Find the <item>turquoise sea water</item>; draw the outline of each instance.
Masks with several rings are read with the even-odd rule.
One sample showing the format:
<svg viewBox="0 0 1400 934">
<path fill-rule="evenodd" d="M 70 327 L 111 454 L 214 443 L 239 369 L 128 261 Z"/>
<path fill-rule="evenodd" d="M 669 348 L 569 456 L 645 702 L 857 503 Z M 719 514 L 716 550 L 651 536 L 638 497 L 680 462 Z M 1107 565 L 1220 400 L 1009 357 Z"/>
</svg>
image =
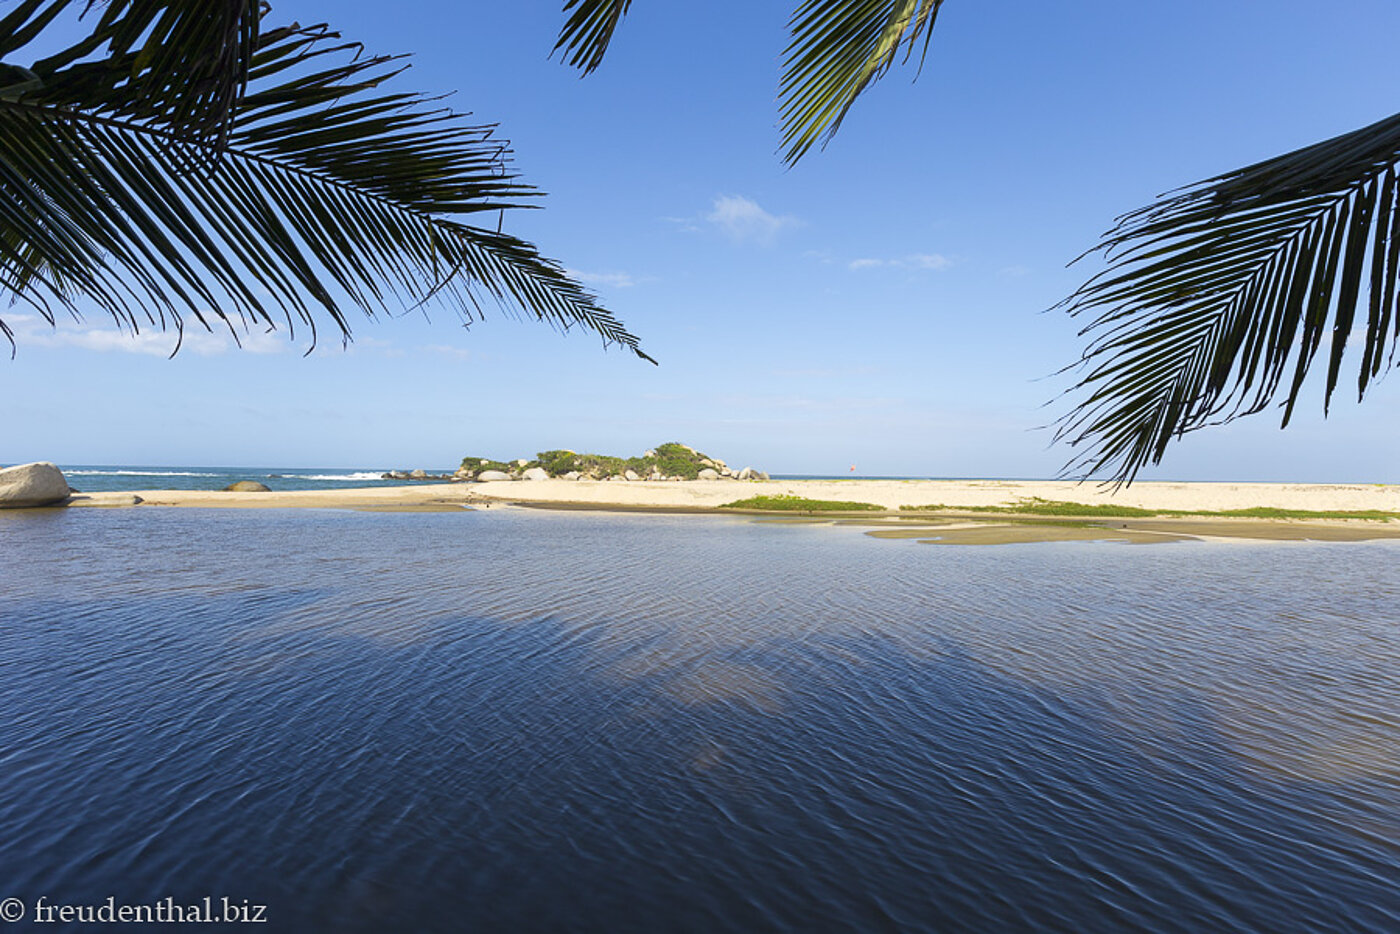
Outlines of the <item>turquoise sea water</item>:
<svg viewBox="0 0 1400 934">
<path fill-rule="evenodd" d="M 1091 543 L 964 548 L 870 539 L 853 526 L 775 524 L 705 516 L 636 516 L 495 509 L 431 514 L 155 509 L 0 512 L 0 897 L 63 904 L 197 904 L 206 897 L 265 905 L 270 931 L 1394 931 L 1400 921 L 1400 590 L 1397 543 L 1181 543 L 1144 547 Z"/>
</svg>

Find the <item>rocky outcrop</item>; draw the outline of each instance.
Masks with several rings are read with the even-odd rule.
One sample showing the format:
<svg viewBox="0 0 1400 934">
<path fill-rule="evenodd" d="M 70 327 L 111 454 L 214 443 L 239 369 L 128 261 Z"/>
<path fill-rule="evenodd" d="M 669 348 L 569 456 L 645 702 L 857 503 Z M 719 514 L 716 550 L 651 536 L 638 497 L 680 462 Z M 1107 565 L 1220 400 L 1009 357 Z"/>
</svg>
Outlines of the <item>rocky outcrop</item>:
<svg viewBox="0 0 1400 934">
<path fill-rule="evenodd" d="M 543 469 L 539 467 L 532 467 L 525 470 L 522 475 L 523 480 L 531 481 L 546 480 L 550 479 L 548 473 Z"/>
<path fill-rule="evenodd" d="M 252 481 L 238 481 L 223 488 L 223 492 L 271 492 L 270 488 L 260 482 Z"/>
<path fill-rule="evenodd" d="M 381 479 L 390 480 L 421 481 L 439 482 L 460 481 L 469 478 L 461 469 L 455 474 L 431 474 L 422 469 L 412 470 L 391 470 L 381 474 Z"/>
<path fill-rule="evenodd" d="M 51 462 L 35 462 L 0 470 L 0 508 L 25 508 L 60 504 L 69 496 L 70 490 L 62 472 Z"/>
<path fill-rule="evenodd" d="M 502 471 L 496 470 L 485 470 L 476 475 L 476 479 L 483 482 L 492 481 L 508 481 L 512 479 L 511 475 Z"/>
<path fill-rule="evenodd" d="M 689 446 L 669 441 L 646 451 L 639 457 L 623 457 L 594 454 L 582 454 L 566 449 L 542 451 L 532 461 L 521 458 L 504 461 L 475 456 L 465 457 L 452 477 L 442 477 L 459 483 L 489 479 L 523 479 L 536 476 L 532 471 L 542 471 L 547 478 L 598 481 L 678 481 L 704 478 L 738 480 L 743 472 L 732 469 L 724 461 L 710 457 Z M 745 467 L 749 479 L 767 479 L 759 472 Z M 401 478 L 396 473 L 384 475 L 391 479 Z"/>
</svg>

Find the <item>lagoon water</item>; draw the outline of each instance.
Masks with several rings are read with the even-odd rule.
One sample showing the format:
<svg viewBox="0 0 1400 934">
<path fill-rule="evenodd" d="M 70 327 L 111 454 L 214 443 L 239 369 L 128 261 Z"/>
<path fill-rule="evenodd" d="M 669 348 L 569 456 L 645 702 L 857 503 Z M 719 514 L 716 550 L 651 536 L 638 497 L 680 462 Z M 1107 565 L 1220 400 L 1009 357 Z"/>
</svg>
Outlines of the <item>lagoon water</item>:
<svg viewBox="0 0 1400 934">
<path fill-rule="evenodd" d="M 1397 544 L 1183 543 L 1144 547 L 1089 543 L 963 548 L 871 539 L 853 527 L 748 522 L 738 519 L 495 510 L 423 514 L 272 510 L 50 510 L 0 515 L 0 896 L 73 905 L 219 902 L 264 904 L 272 931 L 426 931 L 1385 931 L 1400 928 L 1400 593 Z"/>
</svg>

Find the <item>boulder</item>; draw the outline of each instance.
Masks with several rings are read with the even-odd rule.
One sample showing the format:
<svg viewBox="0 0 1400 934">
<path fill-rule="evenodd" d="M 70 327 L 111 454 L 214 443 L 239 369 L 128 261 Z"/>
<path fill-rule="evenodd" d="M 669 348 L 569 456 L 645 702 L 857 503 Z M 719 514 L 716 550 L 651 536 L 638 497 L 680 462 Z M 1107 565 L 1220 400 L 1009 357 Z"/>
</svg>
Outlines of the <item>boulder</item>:
<svg viewBox="0 0 1400 934">
<path fill-rule="evenodd" d="M 223 492 L 271 492 L 269 487 L 259 482 L 246 480 L 236 482 L 223 488 Z"/>
<path fill-rule="evenodd" d="M 577 471 L 570 471 L 562 475 L 561 479 L 575 481 L 579 480 L 581 478 L 581 474 Z"/>
<path fill-rule="evenodd" d="M 532 481 L 546 480 L 550 479 L 549 475 L 546 470 L 540 467 L 533 467 L 523 471 L 522 479 Z"/>
<path fill-rule="evenodd" d="M 719 473 L 715 470 L 711 468 L 704 468 L 698 472 L 697 479 L 702 480 L 718 480 L 720 477 Z"/>
<path fill-rule="evenodd" d="M 624 479 L 628 481 L 637 481 L 641 479 L 639 475 L 634 471 L 628 468 L 624 473 Z"/>
<path fill-rule="evenodd" d="M 752 468 L 746 466 L 739 471 L 737 475 L 737 479 L 742 480 L 749 480 L 754 478 L 754 472 Z"/>
<path fill-rule="evenodd" d="M 61 471 L 51 462 L 36 462 L 0 470 L 0 508 L 23 508 L 59 504 L 69 496 L 69 487 Z"/>
<path fill-rule="evenodd" d="M 425 470 L 420 468 L 412 470 L 409 475 L 409 479 L 426 479 L 428 475 Z"/>
<path fill-rule="evenodd" d="M 507 481 L 513 479 L 510 475 L 502 471 L 496 470 L 487 470 L 480 472 L 477 476 L 477 480 L 485 482 L 490 481 Z"/>
<path fill-rule="evenodd" d="M 517 459 L 515 462 L 516 466 L 520 467 L 524 467 L 530 462 L 526 459 Z"/>
</svg>

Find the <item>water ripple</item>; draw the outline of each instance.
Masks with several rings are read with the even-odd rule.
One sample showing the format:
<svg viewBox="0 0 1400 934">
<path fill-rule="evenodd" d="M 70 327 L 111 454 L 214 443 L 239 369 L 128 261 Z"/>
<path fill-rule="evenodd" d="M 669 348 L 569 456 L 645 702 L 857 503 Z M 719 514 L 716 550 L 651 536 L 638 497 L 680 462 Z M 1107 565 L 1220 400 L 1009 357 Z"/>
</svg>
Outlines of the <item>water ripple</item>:
<svg viewBox="0 0 1400 934">
<path fill-rule="evenodd" d="M 628 930 L 1235 931 L 1392 930 L 1400 918 L 1400 640 L 1394 543 L 1286 546 L 1185 543 L 1159 551 L 1093 543 L 936 550 L 867 539 L 858 527 L 582 514 L 148 511 L 0 515 L 0 874 L 13 894 L 76 903 L 226 895 L 267 903 L 275 929 L 325 931 L 587 929 Z"/>
</svg>

